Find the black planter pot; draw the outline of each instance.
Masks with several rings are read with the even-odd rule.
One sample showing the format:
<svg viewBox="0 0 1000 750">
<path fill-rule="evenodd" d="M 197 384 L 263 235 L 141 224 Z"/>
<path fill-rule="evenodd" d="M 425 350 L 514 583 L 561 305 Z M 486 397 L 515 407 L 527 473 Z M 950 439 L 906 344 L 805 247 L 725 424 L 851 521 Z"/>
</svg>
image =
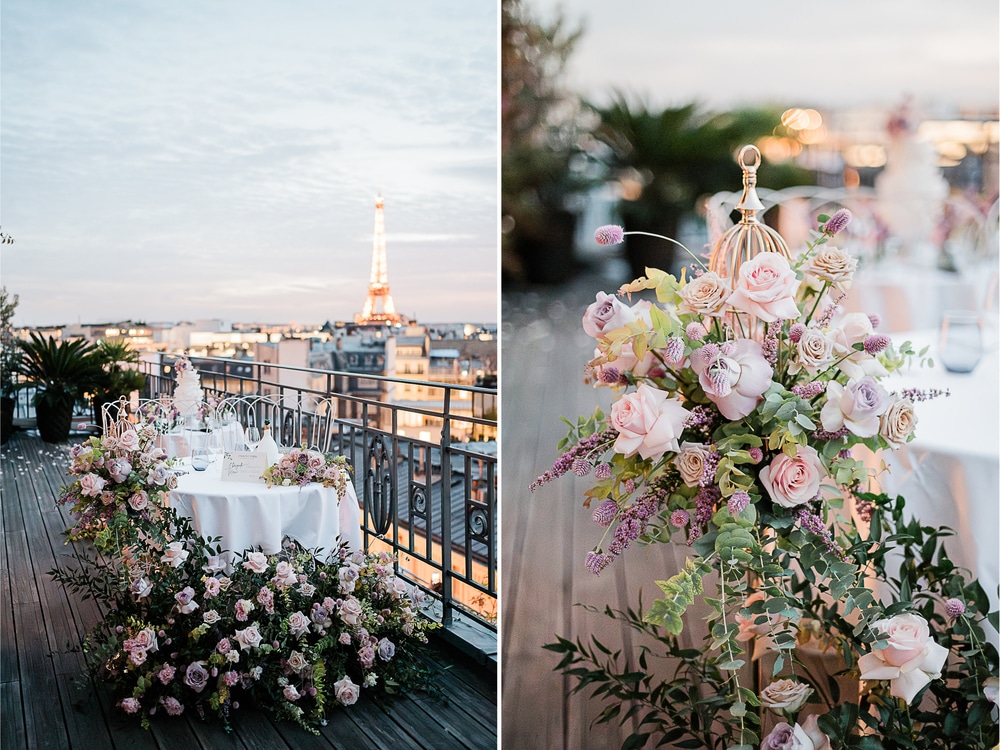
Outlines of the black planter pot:
<svg viewBox="0 0 1000 750">
<path fill-rule="evenodd" d="M 625 238 L 625 253 L 634 279 L 645 275 L 647 267 L 656 268 L 672 274 L 682 252 L 674 243 L 655 237 L 644 235 L 630 235 Z M 677 239 L 678 220 L 668 217 L 663 221 L 654 225 L 643 226 L 638 222 L 626 222 L 626 229 L 633 231 L 641 231 Z"/>
<path fill-rule="evenodd" d="M 15 402 L 13 397 L 5 396 L 0 398 L 0 445 L 5 444 L 9 439 L 14 429 L 13 425 Z"/>
<path fill-rule="evenodd" d="M 36 406 L 36 421 L 40 437 L 44 442 L 53 443 L 62 443 L 68 440 L 72 421 L 73 403 L 66 404 L 57 402 L 53 403 L 46 401 L 37 401 Z"/>
</svg>

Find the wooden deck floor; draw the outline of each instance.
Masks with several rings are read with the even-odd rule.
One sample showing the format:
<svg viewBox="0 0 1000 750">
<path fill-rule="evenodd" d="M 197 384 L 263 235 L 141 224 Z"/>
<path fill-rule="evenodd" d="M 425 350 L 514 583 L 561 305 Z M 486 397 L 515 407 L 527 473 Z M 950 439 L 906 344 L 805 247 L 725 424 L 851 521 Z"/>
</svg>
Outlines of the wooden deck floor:
<svg viewBox="0 0 1000 750">
<path fill-rule="evenodd" d="M 567 430 L 558 417 L 576 418 L 593 412 L 599 401 L 607 414 L 611 394 L 583 384 L 583 366 L 593 355 L 594 341 L 582 331 L 581 318 L 598 291 L 614 292 L 625 279 L 610 267 L 587 274 L 562 287 L 540 290 L 504 291 L 502 314 L 502 572 L 502 746 L 521 750 L 603 748 L 618 747 L 634 728 L 609 725 L 589 726 L 604 706 L 589 699 L 590 691 L 570 697 L 565 695 L 573 683 L 552 671 L 560 656 L 540 648 L 558 635 L 574 639 L 595 636 L 611 648 L 633 652 L 632 632 L 603 616 L 585 611 L 577 603 L 620 609 L 636 606 L 640 588 L 647 603 L 659 592 L 654 583 L 675 573 L 686 557 L 684 550 L 665 545 L 630 550 L 597 578 L 583 568 L 584 554 L 599 541 L 600 529 L 581 506 L 588 480 L 568 475 L 531 493 L 527 486 L 559 457 L 555 447 Z"/>
<path fill-rule="evenodd" d="M 0 520 L 0 738 L 3 750 L 46 748 L 100 750 L 107 748 L 186 750 L 227 748 L 257 750 L 352 748 L 419 749 L 497 747 L 496 674 L 469 661 L 438 641 L 429 660 L 442 669 L 438 681 L 448 700 L 435 702 L 420 695 L 398 699 L 388 712 L 365 698 L 349 709 L 335 711 L 318 737 L 291 724 L 274 722 L 268 715 L 243 708 L 236 712 L 233 733 L 226 733 L 217 721 L 202 722 L 196 716 L 158 717 L 147 732 L 112 706 L 107 694 L 90 680 L 81 681 L 83 658 L 71 649 L 99 615 L 93 602 L 81 602 L 45 575 L 65 553 L 63 532 L 70 522 L 54 501 L 66 478 L 66 446 L 48 446 L 33 433 L 19 432 L 3 448 L 0 463 Z"/>
</svg>

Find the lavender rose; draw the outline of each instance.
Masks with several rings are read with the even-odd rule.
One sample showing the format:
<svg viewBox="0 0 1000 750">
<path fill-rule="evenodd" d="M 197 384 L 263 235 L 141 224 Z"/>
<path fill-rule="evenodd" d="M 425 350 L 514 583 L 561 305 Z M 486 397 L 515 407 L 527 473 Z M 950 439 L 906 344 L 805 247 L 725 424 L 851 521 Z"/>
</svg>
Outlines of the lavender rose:
<svg viewBox="0 0 1000 750">
<path fill-rule="evenodd" d="M 352 682 L 348 676 L 344 676 L 338 681 L 334 683 L 334 696 L 342 705 L 346 706 L 353 705 L 358 699 L 360 692 L 359 686 Z"/>
<path fill-rule="evenodd" d="M 124 482 L 128 477 L 132 470 L 132 466 L 126 458 L 117 458 L 112 460 L 108 466 L 108 470 L 111 477 L 115 482 L 120 483 Z"/>
<path fill-rule="evenodd" d="M 786 258 L 778 253 L 763 252 L 741 265 L 739 269 L 739 277 L 736 281 L 735 289 L 728 299 L 728 304 L 737 310 L 751 314 L 766 322 L 798 319 L 799 312 L 795 299 L 799 283 Z"/>
<path fill-rule="evenodd" d="M 827 399 L 821 411 L 820 417 L 824 429 L 830 432 L 834 432 L 844 427 L 859 437 L 871 437 L 879 433 L 880 417 L 887 409 L 889 405 L 887 393 L 874 377 L 867 376 L 857 380 L 850 380 L 846 386 L 832 380 L 828 383 L 826 395 Z"/>
<path fill-rule="evenodd" d="M 819 730 L 817 716 L 813 715 L 808 717 L 802 725 L 797 724 L 791 726 L 785 722 L 779 722 L 772 731 L 763 740 L 761 744 L 761 750 L 831 750 L 831 744 L 829 738 Z"/>
<path fill-rule="evenodd" d="M 199 661 L 188 665 L 183 682 L 194 691 L 199 693 L 203 691 L 207 684 L 209 675 L 204 666 L 205 662 Z"/>
<path fill-rule="evenodd" d="M 597 339 L 603 338 L 605 332 L 621 327 L 635 319 L 635 315 L 629 307 L 624 304 L 616 297 L 599 291 L 596 296 L 596 301 L 587 308 L 582 320 L 584 331 L 589 335 Z"/>
<path fill-rule="evenodd" d="M 760 470 L 759 479 L 774 503 L 786 508 L 792 508 L 803 504 L 815 498 L 819 492 L 821 478 L 825 475 L 825 470 L 817 452 L 813 447 L 798 445 L 795 458 L 782 453 L 775 457 L 769 465 Z"/>
<path fill-rule="evenodd" d="M 379 642 L 377 651 L 379 657 L 384 661 L 389 661 L 395 656 L 395 647 L 394 643 L 383 637 Z"/>
<path fill-rule="evenodd" d="M 668 451 L 675 451 L 679 449 L 678 439 L 683 429 L 684 422 L 690 413 L 677 398 L 669 398 L 667 392 L 655 389 L 642 382 L 635 393 L 628 394 L 612 405 L 611 424 L 619 433 L 614 446 L 615 451 L 626 456 L 638 454 L 644 458 L 657 457 Z"/>
</svg>

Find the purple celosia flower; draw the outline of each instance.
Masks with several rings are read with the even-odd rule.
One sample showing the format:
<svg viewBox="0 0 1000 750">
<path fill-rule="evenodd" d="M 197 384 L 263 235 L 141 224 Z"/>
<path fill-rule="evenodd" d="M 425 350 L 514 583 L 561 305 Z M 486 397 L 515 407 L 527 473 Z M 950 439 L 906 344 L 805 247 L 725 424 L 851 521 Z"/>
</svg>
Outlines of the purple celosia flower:
<svg viewBox="0 0 1000 750">
<path fill-rule="evenodd" d="M 588 476 L 591 472 L 592 466 L 587 460 L 580 458 L 573 461 L 572 468 L 573 473 L 577 476 L 582 477 Z"/>
<path fill-rule="evenodd" d="M 864 350 L 869 354 L 874 356 L 886 350 L 891 343 L 890 337 L 884 334 L 874 334 L 867 337 L 863 342 Z"/>
<path fill-rule="evenodd" d="M 623 240 L 624 235 L 624 231 L 622 227 L 617 225 L 605 225 L 598 228 L 595 232 L 595 239 L 598 244 L 607 246 L 620 244 Z"/>
<path fill-rule="evenodd" d="M 704 325 L 699 322 L 693 322 L 688 324 L 685 330 L 685 334 L 688 339 L 694 341 L 701 341 L 707 335 L 707 331 Z"/>
<path fill-rule="evenodd" d="M 841 208 L 833 214 L 833 215 L 826 223 L 823 230 L 824 234 L 831 236 L 835 235 L 840 232 L 848 226 L 852 220 L 853 216 L 849 209 Z"/>
<path fill-rule="evenodd" d="M 682 528 L 688 525 L 690 521 L 690 514 L 685 509 L 676 509 L 670 514 L 669 521 L 670 525 L 676 528 Z"/>
<path fill-rule="evenodd" d="M 965 613 L 965 605 L 962 600 L 955 598 L 950 598 L 945 601 L 945 611 L 948 617 L 954 619 Z"/>
<path fill-rule="evenodd" d="M 613 559 L 611 556 L 598 552 L 591 551 L 587 553 L 585 563 L 587 570 L 597 576 Z"/>
<path fill-rule="evenodd" d="M 881 319 L 879 315 L 875 313 L 872 313 L 867 316 L 868 317 L 873 329 L 878 328 L 881 322 Z"/>
<path fill-rule="evenodd" d="M 624 484 L 624 489 L 627 494 L 632 494 L 635 490 L 635 484 L 633 479 L 627 479 Z"/>
<path fill-rule="evenodd" d="M 680 362 L 684 356 L 684 343 L 682 339 L 677 337 L 668 338 L 664 352 L 666 362 L 673 364 Z"/>
<path fill-rule="evenodd" d="M 794 394 L 802 398 L 809 399 L 823 392 L 826 388 L 825 383 L 818 381 L 814 381 L 809 383 L 796 385 L 791 389 Z"/>
<path fill-rule="evenodd" d="M 751 447 L 748 452 L 751 459 L 755 464 L 759 464 L 763 459 L 763 450 L 759 447 Z"/>
<path fill-rule="evenodd" d="M 727 506 L 730 514 L 735 517 L 739 515 L 742 511 L 746 509 L 750 503 L 750 496 L 745 490 L 738 490 L 728 499 Z"/>
<path fill-rule="evenodd" d="M 618 512 L 618 507 L 615 501 L 608 499 L 595 509 L 592 514 L 592 520 L 599 525 L 605 527 L 609 526 L 614 519 Z"/>
<path fill-rule="evenodd" d="M 793 343 L 798 343 L 802 336 L 806 330 L 806 326 L 801 323 L 794 323 L 789 327 L 788 336 L 789 340 Z"/>
<path fill-rule="evenodd" d="M 602 382 L 613 385 L 619 383 L 622 377 L 621 372 L 615 367 L 612 366 L 602 367 L 600 377 Z"/>
<path fill-rule="evenodd" d="M 611 465 L 607 463 L 601 463 L 596 467 L 594 472 L 595 478 L 603 480 L 611 477 Z"/>
</svg>

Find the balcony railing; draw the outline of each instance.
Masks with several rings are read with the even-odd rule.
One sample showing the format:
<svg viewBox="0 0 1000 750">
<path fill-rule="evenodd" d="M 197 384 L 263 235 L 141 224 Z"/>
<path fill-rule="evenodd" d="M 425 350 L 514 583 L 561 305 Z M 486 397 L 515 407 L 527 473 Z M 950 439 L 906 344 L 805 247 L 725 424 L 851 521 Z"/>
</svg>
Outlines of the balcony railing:
<svg viewBox="0 0 1000 750">
<path fill-rule="evenodd" d="M 423 589 L 435 602 L 444 628 L 471 626 L 487 638 L 480 650 L 495 649 L 497 606 L 497 523 L 496 389 L 393 378 L 374 374 L 311 369 L 212 357 L 191 357 L 207 401 L 234 396 L 266 396 L 278 405 L 268 413 L 276 441 L 287 447 L 310 443 L 318 420 L 325 420 L 326 449 L 345 456 L 351 466 L 357 495 L 363 506 L 362 525 L 367 549 L 396 553 L 398 573 Z M 173 356 L 146 352 L 138 368 L 148 376 L 142 398 L 174 394 Z M 18 410 L 20 418 L 33 416 L 28 393 L 22 391 Z"/>
</svg>

